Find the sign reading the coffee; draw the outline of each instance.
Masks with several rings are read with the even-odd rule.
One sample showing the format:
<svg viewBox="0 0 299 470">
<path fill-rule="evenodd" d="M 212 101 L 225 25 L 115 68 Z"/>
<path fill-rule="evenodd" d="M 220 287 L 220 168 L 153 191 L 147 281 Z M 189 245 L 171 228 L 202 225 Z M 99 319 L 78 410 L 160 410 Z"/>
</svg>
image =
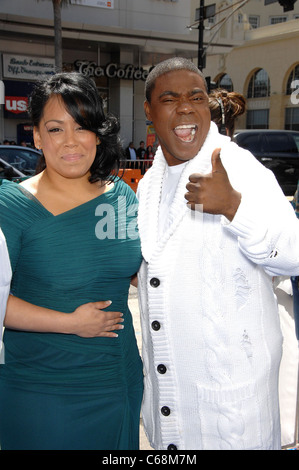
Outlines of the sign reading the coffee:
<svg viewBox="0 0 299 470">
<path fill-rule="evenodd" d="M 136 67 L 131 64 L 121 67 L 114 63 L 110 63 L 104 67 L 97 65 L 94 61 L 89 61 L 77 60 L 74 64 L 77 71 L 87 76 L 94 77 L 100 77 L 104 76 L 108 78 L 112 78 L 132 80 L 143 80 L 145 81 L 149 73 L 149 70 L 145 70 L 141 67 Z"/>
</svg>

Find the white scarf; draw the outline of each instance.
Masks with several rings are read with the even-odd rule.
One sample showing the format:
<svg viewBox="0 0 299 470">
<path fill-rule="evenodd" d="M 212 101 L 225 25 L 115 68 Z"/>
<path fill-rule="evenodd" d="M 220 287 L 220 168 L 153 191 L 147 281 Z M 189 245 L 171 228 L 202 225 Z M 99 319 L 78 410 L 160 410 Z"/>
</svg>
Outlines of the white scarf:
<svg viewBox="0 0 299 470">
<path fill-rule="evenodd" d="M 156 152 L 153 165 L 143 178 L 139 184 L 140 188 L 138 189 L 137 196 L 139 200 L 138 225 L 141 238 L 142 253 L 145 260 L 149 261 L 153 251 L 157 248 L 158 231 L 159 207 L 164 175 L 167 163 L 163 154 L 161 147 L 159 147 Z M 160 245 L 171 235 L 184 215 L 188 211 L 187 202 L 183 195 L 186 193 L 186 185 L 189 180 L 189 175 L 193 173 L 207 174 L 211 172 L 211 156 L 215 148 L 223 146 L 231 142 L 229 138 L 219 134 L 217 127 L 212 121 L 211 123 L 210 130 L 202 147 L 199 152 L 193 159 L 189 160 L 180 177 L 174 197 L 169 209 L 168 220 L 168 227 L 159 242 Z"/>
</svg>

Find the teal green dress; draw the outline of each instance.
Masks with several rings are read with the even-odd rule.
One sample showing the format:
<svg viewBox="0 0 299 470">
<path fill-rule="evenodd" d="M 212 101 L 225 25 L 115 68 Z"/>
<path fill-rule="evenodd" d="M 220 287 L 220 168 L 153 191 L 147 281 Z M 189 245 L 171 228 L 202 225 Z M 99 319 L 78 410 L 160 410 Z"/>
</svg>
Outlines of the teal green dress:
<svg viewBox="0 0 299 470">
<path fill-rule="evenodd" d="M 137 345 L 130 312 L 127 303 L 131 276 L 135 274 L 141 263 L 140 242 L 136 226 L 137 204 L 135 193 L 121 179 L 106 193 L 67 212 L 54 216 L 29 193 L 15 183 L 5 181 L 0 188 L 0 225 L 6 238 L 13 272 L 12 287 L 13 294 L 33 304 L 69 313 L 84 303 L 103 300 L 113 300 L 109 310 L 122 312 L 124 316 L 124 329 L 118 331 L 118 338 L 83 338 L 73 335 L 4 330 L 5 364 L 0 366 L 0 445 L 2 450 L 93 450 L 138 449 L 140 411 L 143 389 L 142 365 Z"/>
</svg>

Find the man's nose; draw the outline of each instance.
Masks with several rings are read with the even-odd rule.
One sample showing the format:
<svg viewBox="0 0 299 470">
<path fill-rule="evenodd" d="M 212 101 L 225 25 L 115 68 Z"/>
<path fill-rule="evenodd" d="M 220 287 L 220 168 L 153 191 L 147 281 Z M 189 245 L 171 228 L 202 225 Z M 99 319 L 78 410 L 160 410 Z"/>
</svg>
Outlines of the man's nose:
<svg viewBox="0 0 299 470">
<path fill-rule="evenodd" d="M 192 113 L 193 111 L 192 105 L 190 104 L 189 100 L 185 99 L 181 99 L 183 100 L 180 100 L 177 107 L 177 111 L 178 113 L 187 114 Z"/>
</svg>

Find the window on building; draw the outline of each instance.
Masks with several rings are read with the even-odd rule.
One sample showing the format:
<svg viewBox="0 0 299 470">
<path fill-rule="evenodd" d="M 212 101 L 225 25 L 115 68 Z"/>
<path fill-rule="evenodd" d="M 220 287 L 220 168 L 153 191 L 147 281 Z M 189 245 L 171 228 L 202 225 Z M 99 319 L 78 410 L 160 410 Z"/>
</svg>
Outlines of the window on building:
<svg viewBox="0 0 299 470">
<path fill-rule="evenodd" d="M 217 88 L 221 88 L 225 89 L 230 92 L 233 91 L 233 86 L 232 81 L 229 75 L 228 74 L 224 74 L 217 80 L 216 84 Z"/>
<path fill-rule="evenodd" d="M 260 25 L 260 17 L 255 15 L 249 15 L 249 18 L 248 19 L 249 23 L 253 29 L 255 29 L 259 27 Z"/>
<path fill-rule="evenodd" d="M 270 25 L 272 25 L 285 22 L 287 21 L 287 16 L 276 16 L 274 17 L 270 17 Z"/>
<path fill-rule="evenodd" d="M 286 89 L 286 95 L 290 95 L 294 92 L 294 88 L 298 88 L 297 84 L 296 87 L 292 86 L 292 85 L 295 80 L 299 80 L 299 64 L 295 67 L 294 67 L 290 74 L 288 78 Z"/>
<path fill-rule="evenodd" d="M 247 98 L 267 97 L 270 96 L 270 81 L 267 72 L 263 69 L 259 69 L 259 70 L 255 72 L 250 80 L 247 93 Z"/>
<path fill-rule="evenodd" d="M 212 17 L 207 18 L 207 20 L 206 20 L 208 24 L 208 25 L 212 25 L 215 24 L 215 16 L 210 16 Z"/>
<path fill-rule="evenodd" d="M 286 108 L 285 111 L 285 129 L 288 130 L 292 130 L 299 131 L 299 108 L 297 107 L 293 107 L 295 108 Z"/>
<path fill-rule="evenodd" d="M 249 129 L 268 129 L 269 127 L 269 109 L 259 109 L 257 110 L 248 110 L 247 113 L 247 117 L 246 128 Z"/>
</svg>

